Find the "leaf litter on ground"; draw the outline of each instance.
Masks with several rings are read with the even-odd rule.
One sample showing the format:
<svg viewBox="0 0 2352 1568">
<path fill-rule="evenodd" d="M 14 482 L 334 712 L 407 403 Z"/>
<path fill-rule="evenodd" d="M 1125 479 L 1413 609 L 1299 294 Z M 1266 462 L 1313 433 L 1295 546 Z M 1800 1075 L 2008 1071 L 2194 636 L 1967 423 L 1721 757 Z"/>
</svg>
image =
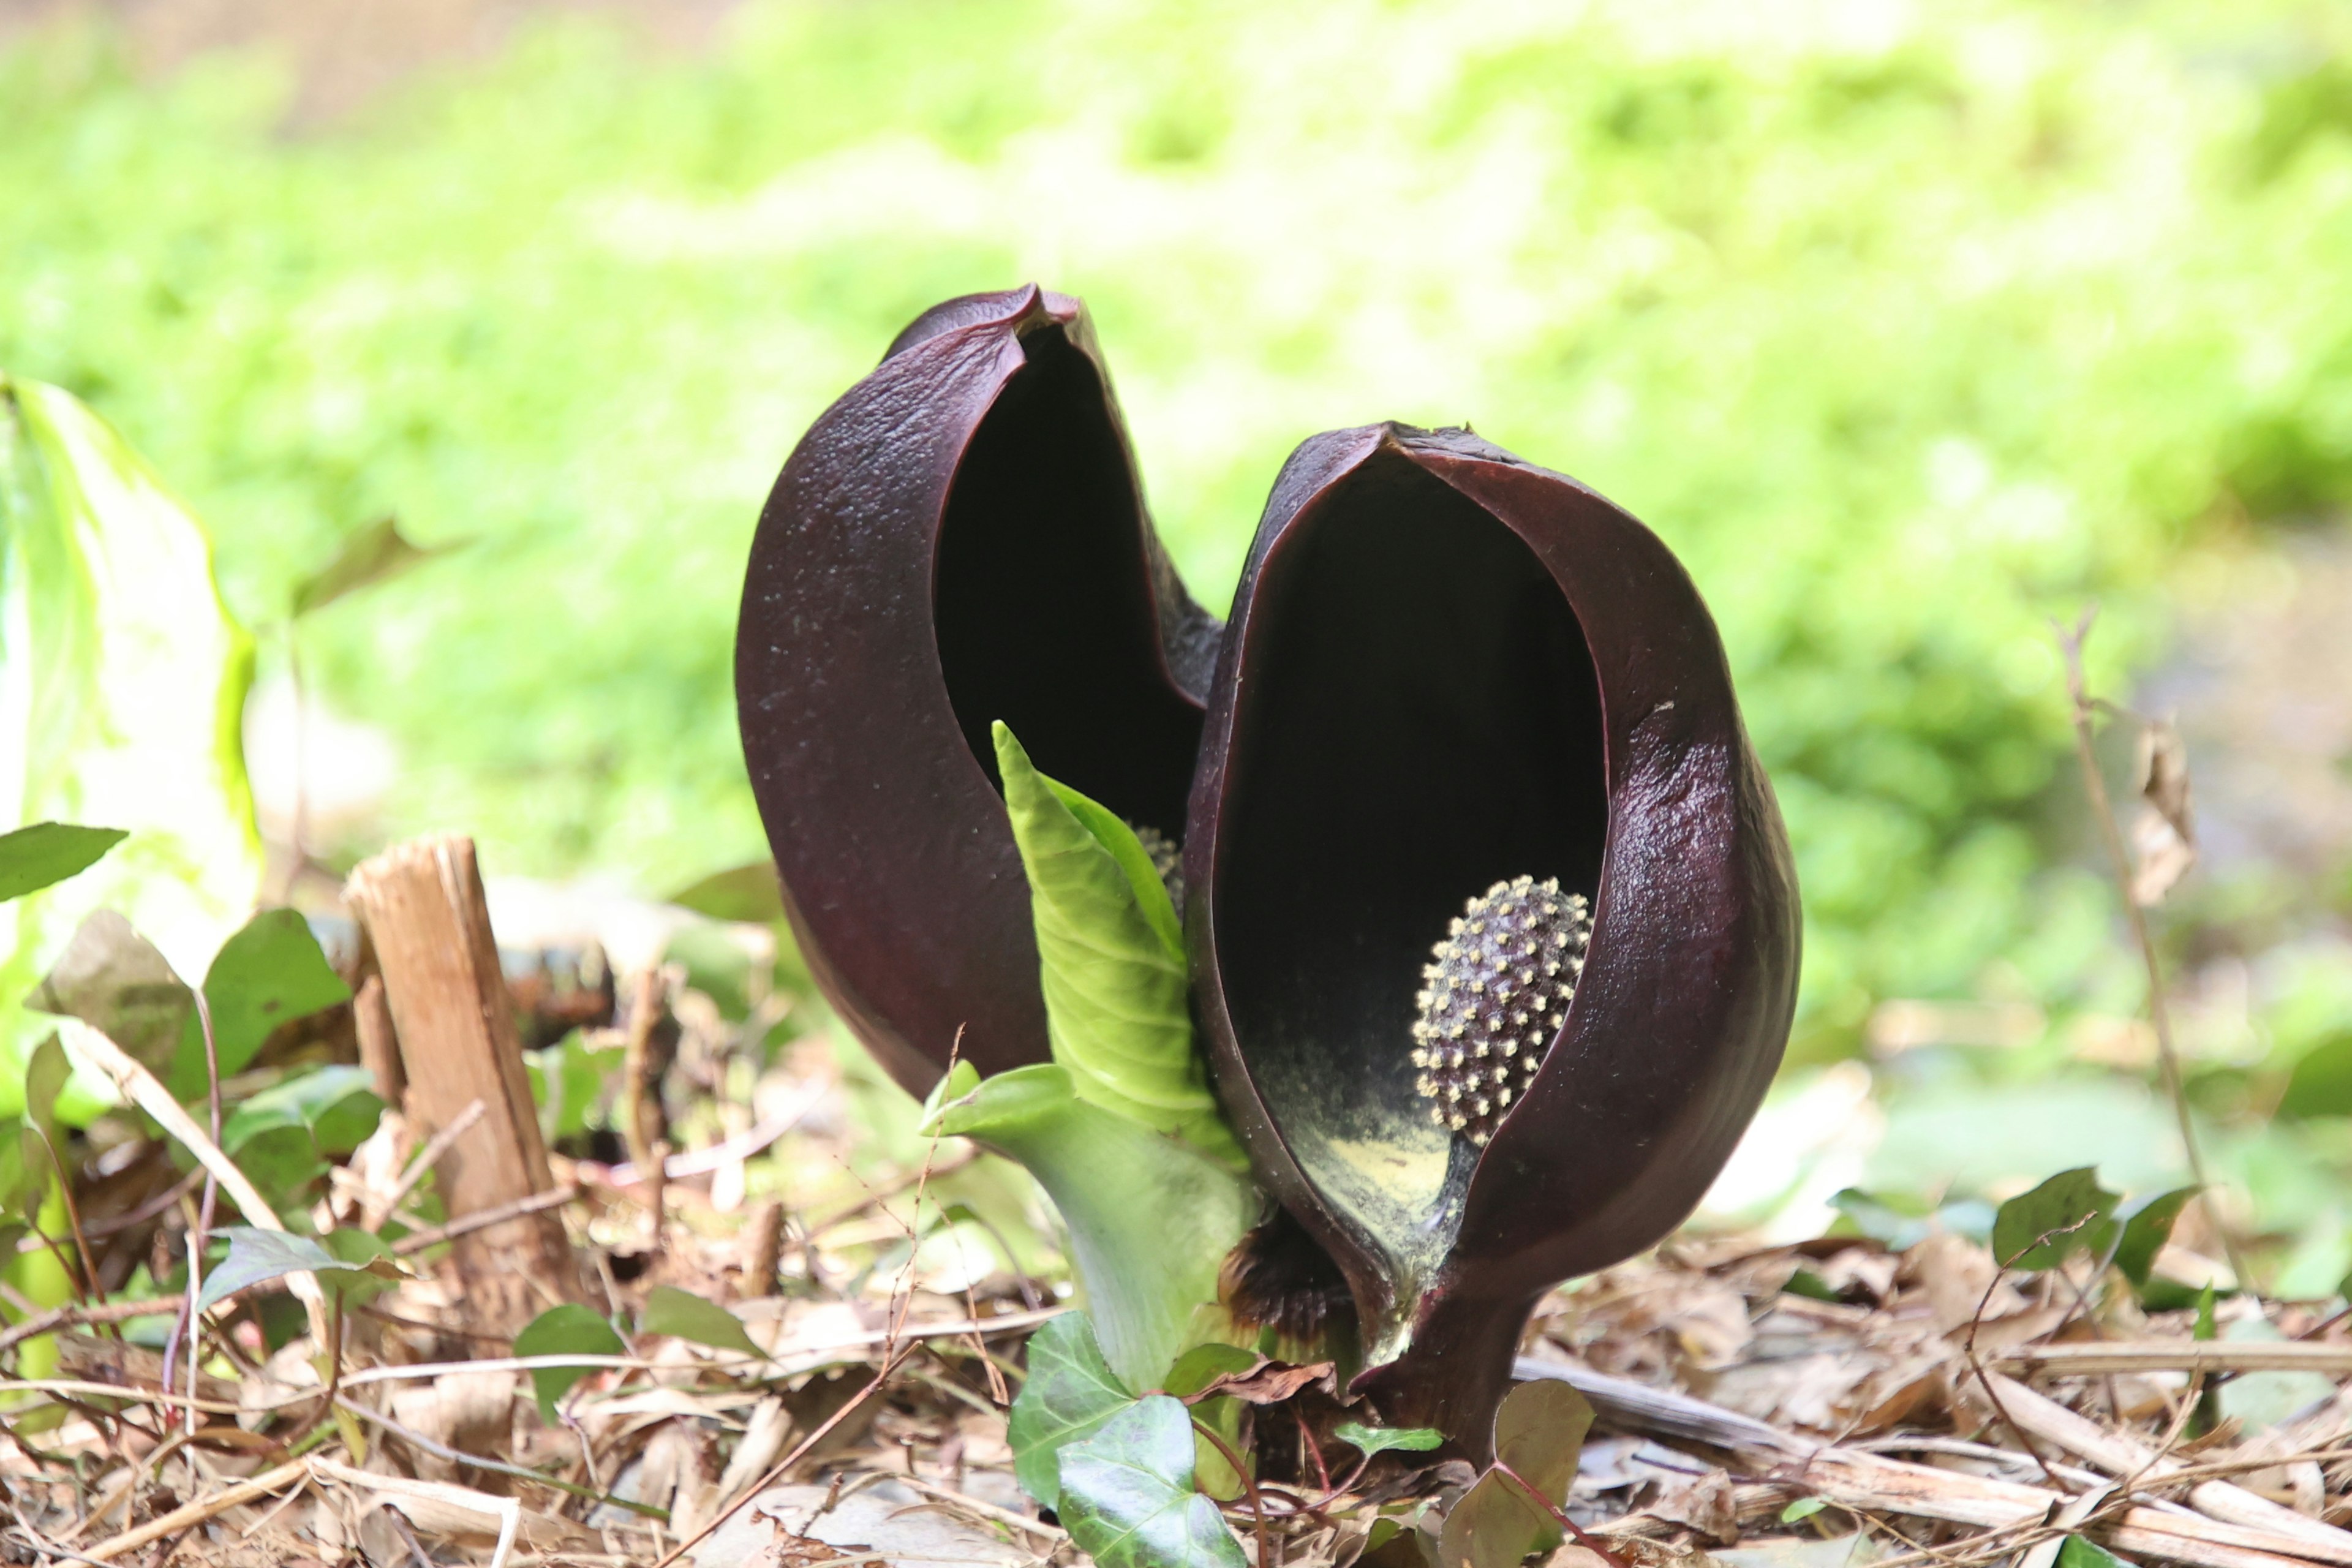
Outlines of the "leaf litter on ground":
<svg viewBox="0 0 2352 1568">
<path fill-rule="evenodd" d="M 1273 1559 L 1294 1568 L 1487 1568 L 1546 1552 L 1559 1568 L 1845 1563 L 2080 1568 L 2161 1560 L 2212 1568 L 2351 1567 L 2352 1336 L 2336 1304 L 2270 1300 L 2235 1290 L 2183 1189 L 2119 1199 L 2089 1170 L 2065 1172 L 1994 1211 L 1847 1196 L 1834 1234 L 1791 1247 L 1696 1234 L 1552 1294 L 1534 1319 L 1496 1447 L 1507 1469 L 1475 1470 L 1424 1431 L 1384 1428 L 1328 1368 L 1218 1346 L 1184 1358 L 1159 1389 L 1129 1387 L 1108 1365 L 1086 1317 L 1058 1304 L 1066 1277 L 1031 1194 L 998 1162 L 873 1118 L 874 1083 L 820 1030 L 769 1049 L 680 996 L 687 1028 L 671 1095 L 681 1156 L 734 1147 L 731 1194 L 710 1169 L 664 1184 L 661 1215 L 559 1148 L 563 1220 L 611 1296 L 554 1308 L 509 1342 L 482 1333 L 439 1247 L 390 1256 L 392 1240 L 434 1220 L 431 1181 L 393 1202 L 420 1142 L 384 1108 L 355 1149 L 318 1153 L 331 1177 L 273 1194 L 311 1234 L 216 1225 L 199 1308 L 203 1356 L 163 1384 L 160 1342 L 180 1302 L 148 1266 L 185 1244 L 185 1155 L 127 1124 L 58 1136 L 106 1300 L 66 1300 L 0 1350 L 0 1471 L 16 1508 L 0 1531 L 21 1561 L 133 1561 L 166 1543 L 183 1563 L 376 1563 L 403 1532 L 440 1562 L 657 1563 L 707 1530 L 686 1562 L 1104 1562 L 1141 1568 Z M 229 1119 L 304 1131 L 356 1111 L 338 1068 L 283 1025 L 267 1033 Z M 42 1203 L 41 1132 L 56 1085 L 24 1123 L 16 1221 L 73 1246 Z M 282 1292 L 295 1270 L 317 1283 L 341 1323 L 336 1367 Z M 2230 1394 L 2273 1375 L 2305 1376 L 2324 1395 L 2286 1409 Z M 790 1130 L 749 1152 L 729 1142 L 774 1104 L 801 1105 Z M 131 1265 L 110 1242 L 140 1229 L 162 1241 Z M 328 996 L 316 979 L 247 994 Z M 1253 1459 L 1244 1482 L 1216 1445 Z M 176 1193 L 130 1230 L 107 1228 Z"/>
</svg>

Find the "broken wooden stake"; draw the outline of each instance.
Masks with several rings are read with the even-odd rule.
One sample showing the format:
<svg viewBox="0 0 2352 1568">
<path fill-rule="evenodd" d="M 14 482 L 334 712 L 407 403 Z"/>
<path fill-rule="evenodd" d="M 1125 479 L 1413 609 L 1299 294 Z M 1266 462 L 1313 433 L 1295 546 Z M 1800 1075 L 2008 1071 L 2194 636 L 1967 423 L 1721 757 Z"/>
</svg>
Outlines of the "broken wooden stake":
<svg viewBox="0 0 2352 1568">
<path fill-rule="evenodd" d="M 487 1114 L 456 1139 L 439 1163 L 435 1177 L 450 1219 L 526 1202 L 554 1188 L 470 838 L 443 835 L 394 847 L 355 868 L 346 885 L 345 899 L 366 930 L 379 967 L 404 1076 L 407 1115 L 427 1136 L 450 1124 L 477 1099 Z M 583 1298 L 582 1279 L 560 1218 L 552 1210 L 536 1210 L 463 1235 L 455 1247 L 474 1321 L 509 1333 L 551 1305 Z"/>
</svg>

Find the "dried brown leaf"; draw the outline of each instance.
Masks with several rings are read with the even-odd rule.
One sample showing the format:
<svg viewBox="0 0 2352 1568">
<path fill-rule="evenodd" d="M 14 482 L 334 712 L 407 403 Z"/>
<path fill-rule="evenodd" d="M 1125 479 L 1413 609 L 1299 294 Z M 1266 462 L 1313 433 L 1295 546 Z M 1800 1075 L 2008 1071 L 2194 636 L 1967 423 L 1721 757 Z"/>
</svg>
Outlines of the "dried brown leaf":
<svg viewBox="0 0 2352 1568">
<path fill-rule="evenodd" d="M 1740 1539 L 1738 1514 L 1733 1485 L 1727 1473 L 1717 1468 L 1702 1476 L 1664 1488 L 1645 1510 L 1658 1518 L 1687 1526 L 1701 1537 L 1716 1544 L 1729 1545 Z"/>
<path fill-rule="evenodd" d="M 1328 1393 L 1334 1367 L 1328 1361 L 1298 1366 L 1265 1360 L 1259 1365 L 1245 1372 L 1220 1375 L 1184 1401 L 1189 1405 L 1223 1395 L 1254 1405 L 1270 1405 L 1288 1400 L 1310 1384 L 1324 1384 Z"/>
<path fill-rule="evenodd" d="M 2144 907 L 2158 904 L 2194 864 L 2198 852 L 2191 801 L 2190 780 L 2184 745 L 2177 728 L 2170 721 L 2149 721 L 2141 727 L 2139 751 L 2141 806 L 2131 829 L 2135 865 L 2131 891 L 2136 901 Z"/>
</svg>

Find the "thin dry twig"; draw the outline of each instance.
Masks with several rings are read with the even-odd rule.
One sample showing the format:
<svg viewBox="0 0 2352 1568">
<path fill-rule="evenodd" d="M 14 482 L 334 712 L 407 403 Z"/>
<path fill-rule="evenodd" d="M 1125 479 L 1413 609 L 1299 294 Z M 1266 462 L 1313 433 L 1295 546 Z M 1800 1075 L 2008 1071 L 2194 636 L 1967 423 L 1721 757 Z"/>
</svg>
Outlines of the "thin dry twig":
<svg viewBox="0 0 2352 1568">
<path fill-rule="evenodd" d="M 410 1256 L 447 1241 L 526 1215 L 566 1205 L 580 1196 L 577 1187 L 567 1184 L 468 1214 L 441 1226 L 412 1233 L 391 1244 L 391 1250 L 397 1256 Z"/>
<path fill-rule="evenodd" d="M 2196 1133 L 2169 1015 L 2161 964 L 2143 910 L 2134 892 L 2132 864 L 2096 759 L 2094 730 L 2095 702 L 2087 689 L 2082 651 L 2097 614 L 2095 607 L 2085 610 L 2072 629 L 2053 623 L 2063 656 L 2078 759 L 2087 796 L 2118 888 L 2128 925 L 2147 971 L 2149 1017 L 2158 1047 L 2160 1073 L 2173 1110 L 2198 1197 L 2224 1248 L 2234 1275 L 2242 1284 L 2252 1281 L 2233 1235 L 2212 1195 L 2214 1191 Z"/>
<path fill-rule="evenodd" d="M 184 1293 L 137 1300 L 76 1304 L 57 1308 L 0 1331 L 0 1352 L 28 1339 L 69 1327 L 118 1323 L 142 1317 L 170 1315 L 176 1317 L 187 1299 Z"/>
<path fill-rule="evenodd" d="M 280 1488 L 308 1478 L 313 1460 L 296 1459 L 188 1503 L 156 1519 L 91 1546 L 85 1560 L 106 1563 L 144 1545 L 197 1526 L 233 1508 L 277 1491 Z"/>
</svg>

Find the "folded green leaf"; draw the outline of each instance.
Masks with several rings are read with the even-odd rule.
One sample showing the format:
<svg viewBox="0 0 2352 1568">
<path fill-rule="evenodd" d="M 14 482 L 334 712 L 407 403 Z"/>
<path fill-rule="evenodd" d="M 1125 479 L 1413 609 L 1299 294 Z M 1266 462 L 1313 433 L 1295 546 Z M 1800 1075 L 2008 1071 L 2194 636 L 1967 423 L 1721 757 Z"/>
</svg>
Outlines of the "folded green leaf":
<svg viewBox="0 0 2352 1568">
<path fill-rule="evenodd" d="M 122 830 L 43 821 L 0 835 L 0 902 L 10 900 L 71 878 L 92 865 L 129 835 Z"/>
<path fill-rule="evenodd" d="M 323 1292 L 348 1304 L 362 1300 L 407 1278 L 380 1240 L 358 1230 L 338 1230 L 324 1242 L 283 1232 L 233 1226 L 215 1233 L 229 1243 L 227 1256 L 205 1279 L 198 1303 L 200 1311 L 242 1290 L 301 1271 L 312 1274 Z"/>
<path fill-rule="evenodd" d="M 967 1064 L 960 1064 L 934 1094 L 925 1131 L 976 1138 L 1026 1165 L 1055 1203 L 1069 1232 L 1073 1259 L 1107 1362 L 1132 1392 L 1156 1388 L 1182 1351 L 1214 1336 L 1223 1324 L 1217 1292 L 1218 1273 L 1227 1254 L 1260 1216 L 1263 1201 L 1249 1180 L 1192 1146 L 1080 1098 L 1070 1070 L 1052 1063 L 1023 1068 L 981 1081 Z"/>
<path fill-rule="evenodd" d="M 2002 1266 L 2035 1270 L 2054 1267 L 2079 1250 L 2104 1257 L 2117 1232 L 2111 1216 L 2118 1195 L 2100 1189 L 2095 1168 L 2085 1167 L 2058 1173 L 2032 1189 L 2003 1203 L 1997 1213 L 1991 1238 L 1992 1254 Z"/>
<path fill-rule="evenodd" d="M 761 1360 L 767 1356 L 751 1339 L 741 1321 L 719 1305 L 674 1287 L 659 1286 L 650 1291 L 638 1324 L 639 1332 L 671 1336 L 714 1348 L 736 1351 Z"/>
<path fill-rule="evenodd" d="M 1011 731 L 1000 721 L 992 731 L 1010 821 L 1029 879 L 1052 1057 L 1071 1073 L 1080 1098 L 1161 1131 L 1175 1133 L 1237 1168 L 1245 1163 L 1193 1047 L 1186 962 L 1172 903 L 1133 830 L 1099 805 L 1037 773 Z"/>
<path fill-rule="evenodd" d="M 1093 1436 L 1061 1449 L 1059 1513 L 1076 1544 L 1104 1568 L 1246 1568 L 1246 1560 L 1215 1503 L 1194 1489 L 1194 1442 L 1191 1419 L 1179 1399 L 1155 1394 L 1116 1415 Z"/>
<path fill-rule="evenodd" d="M 1088 1318 L 1077 1311 L 1047 1320 L 1028 1340 L 1026 1378 L 1009 1412 L 1006 1438 L 1013 1451 L 1016 1479 L 1028 1494 L 1045 1507 L 1059 1509 L 1058 1454 L 1063 1447 L 1094 1435 L 1109 1418 L 1135 1404 L 1137 1396 L 1122 1384 L 1104 1359 Z"/>
<path fill-rule="evenodd" d="M 1340 1422 L 1332 1432 L 1336 1437 L 1354 1447 L 1368 1458 L 1380 1453 L 1392 1450 L 1428 1451 L 1438 1447 L 1444 1440 L 1444 1434 L 1433 1428 L 1393 1428 L 1369 1426 L 1351 1421 Z"/>
<path fill-rule="evenodd" d="M 517 1357 L 625 1354 L 627 1346 L 609 1322 L 586 1306 L 564 1302 L 541 1313 L 516 1335 L 511 1346 Z M 555 1404 L 594 1368 L 584 1365 L 532 1368 L 531 1375 L 541 1418 L 551 1425 L 556 1419 Z"/>
</svg>

